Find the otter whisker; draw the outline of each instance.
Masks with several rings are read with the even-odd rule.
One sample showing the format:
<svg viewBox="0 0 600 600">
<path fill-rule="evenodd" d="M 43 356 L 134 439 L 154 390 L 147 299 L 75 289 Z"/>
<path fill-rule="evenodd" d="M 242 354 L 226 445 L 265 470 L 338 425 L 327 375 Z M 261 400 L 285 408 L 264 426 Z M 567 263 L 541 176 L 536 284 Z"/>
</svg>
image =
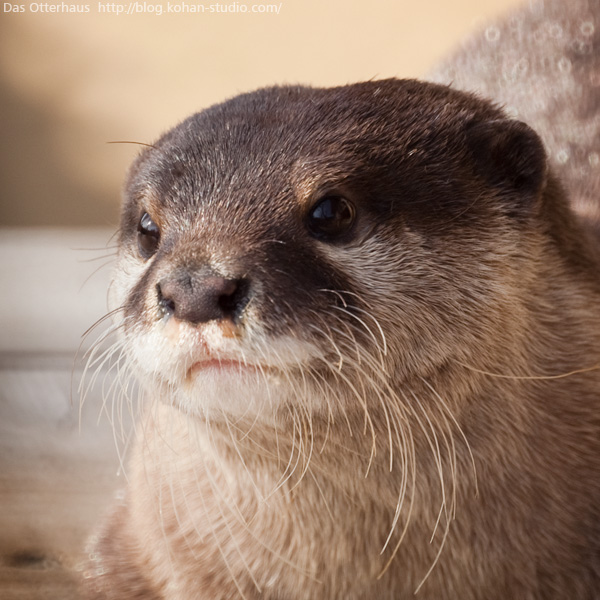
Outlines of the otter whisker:
<svg viewBox="0 0 600 600">
<path fill-rule="evenodd" d="M 563 373 L 552 375 L 518 375 L 495 373 L 475 368 L 459 361 L 454 361 L 459 365 L 476 373 L 487 376 L 500 379 L 534 381 L 538 380 L 540 381 L 561 379 L 571 377 L 576 375 L 590 372 L 600 370 L 600 363 L 589 367 L 578 369 Z"/>
<path fill-rule="evenodd" d="M 343 293 L 337 290 L 323 288 L 316 291 L 321 292 L 331 293 L 337 296 L 343 304 L 344 308 L 346 308 L 349 306 L 343 296 Z"/>
<path fill-rule="evenodd" d="M 219 487 L 214 480 L 206 462 L 205 464 L 205 471 L 209 484 L 213 490 L 221 500 L 217 505 L 218 510 L 227 529 L 239 557 L 258 592 L 261 593 L 261 588 L 252 573 L 230 527 L 223 510 L 223 505 L 229 506 Z M 242 599 L 247 600 L 245 595 L 216 533 L 213 528 L 208 528 L 226 568 L 229 573 L 236 588 Z M 204 510 L 207 520 L 211 518 L 211 514 L 207 506 L 205 498 L 201 486 L 196 477 L 196 489 Z M 177 512 L 177 501 L 172 488 L 173 477 L 168 478 L 171 486 L 172 500 L 172 505 L 176 518 L 179 523 L 179 518 Z M 203 536 L 197 528 L 196 522 L 192 515 L 191 509 L 187 507 L 192 517 L 192 525 L 201 540 Z M 211 440 L 211 429 L 210 424 L 207 419 L 206 426 L 206 432 Z M 188 502 L 184 489 L 184 502 Z M 238 515 L 238 511 L 232 511 L 234 515 Z"/>
<path fill-rule="evenodd" d="M 125 310 L 123 306 L 111 310 L 97 320 L 83 333 L 81 337 L 83 342 L 91 332 L 101 324 L 105 322 L 106 320 L 111 318 L 115 315 Z"/>
<path fill-rule="evenodd" d="M 78 262 L 91 262 L 104 259 L 110 259 L 100 265 L 89 274 L 84 280 L 81 284 L 79 288 L 79 292 L 80 294 L 86 285 L 87 285 L 91 278 L 98 274 L 101 270 L 109 266 L 114 264 L 116 253 L 110 253 L 110 254 L 97 257 L 90 259 L 86 259 Z"/>
<path fill-rule="evenodd" d="M 146 456 L 150 455 L 157 450 L 159 438 L 154 438 L 149 435 L 149 430 L 156 427 L 158 421 L 157 414 L 159 406 L 156 401 L 150 406 L 147 415 L 149 417 L 141 422 L 141 430 L 139 433 L 142 455 Z M 163 483 L 165 479 L 163 475 L 164 467 L 164 453 L 160 453 L 158 462 L 152 465 L 158 473 L 158 485 L 150 489 L 155 498 L 154 507 L 163 506 L 163 493 L 165 486 Z M 160 529 L 162 540 L 167 550 L 165 558 L 169 565 L 171 574 L 175 574 L 174 560 L 172 550 L 168 543 L 168 536 L 165 527 L 162 511 L 156 510 L 155 516 Z M 150 482 L 151 478 L 148 469 L 149 466 L 147 460 L 141 460 L 141 466 L 145 480 Z M 149 445 L 152 440 L 154 448 Z M 161 434 L 160 439 L 164 439 Z"/>
<path fill-rule="evenodd" d="M 371 313 L 357 306 L 353 306 L 351 309 L 359 312 L 372 320 L 377 328 L 381 337 L 382 348 L 380 349 L 378 343 L 377 346 L 378 350 L 385 356 L 387 355 L 388 349 L 386 337 L 383 329 L 378 319 L 374 317 Z"/>
<path fill-rule="evenodd" d="M 126 349 L 124 345 L 115 344 L 114 352 L 107 356 L 103 362 L 98 366 L 90 382 L 90 385 L 95 385 L 95 381 L 105 364 L 110 364 L 103 379 L 102 388 L 102 404 L 98 416 L 98 423 L 102 413 L 106 414 L 114 430 L 114 423 L 107 408 L 109 397 L 114 401 L 114 395 L 118 386 L 121 385 L 120 389 L 122 394 L 127 394 L 126 388 L 122 388 L 122 381 L 125 380 L 127 385 L 133 385 L 131 377 L 126 379 L 121 376 L 123 365 L 123 359 L 126 354 Z M 106 391 L 105 384 L 108 378 L 109 382 L 109 387 Z M 112 357 L 120 350 L 119 354 L 116 360 Z M 110 377 L 114 371 L 114 377 Z"/>
<path fill-rule="evenodd" d="M 224 415 L 224 420 L 228 431 L 230 435 L 231 442 L 234 449 L 239 458 L 242 465 L 257 495 L 262 502 L 265 498 L 260 490 L 257 485 L 252 475 L 240 450 L 236 441 L 235 436 L 231 428 L 231 425 L 226 415 Z"/>
<path fill-rule="evenodd" d="M 136 141 L 121 140 L 117 140 L 115 141 L 108 141 L 105 143 L 110 144 L 129 144 L 138 145 L 151 148 L 154 149 L 158 149 L 155 145 L 147 143 Z"/>
<path fill-rule="evenodd" d="M 411 491 L 409 507 L 406 517 L 404 526 L 394 547 L 390 555 L 382 569 L 377 576 L 377 580 L 381 580 L 390 567 L 407 534 L 411 518 L 415 503 L 416 477 L 417 473 L 416 456 L 414 443 L 414 439 L 411 428 L 409 426 L 406 431 L 410 442 L 411 451 L 409 455 L 411 458 L 411 466 L 409 470 L 411 477 Z M 391 534 L 395 529 L 400 513 L 400 507 L 404 501 L 404 496 L 400 496 L 397 506 L 396 513 L 391 529 L 390 535 L 385 543 L 382 553 L 388 545 L 391 538 Z M 397 409 L 400 406 L 396 405 Z"/>
<path fill-rule="evenodd" d="M 442 460 L 435 430 L 421 404 L 415 394 L 411 391 L 411 395 L 421 409 L 424 414 L 425 418 L 428 422 L 433 440 L 420 417 L 412 406 L 410 402 L 406 401 L 404 405 L 410 410 L 425 438 L 430 448 L 438 470 L 438 476 L 440 484 L 440 489 L 442 496 L 442 500 L 440 508 L 440 512 L 434 528 L 434 533 L 441 514 L 447 505 L 444 479 L 442 465 Z M 382 577 L 391 564 L 400 547 L 406 528 L 402 536 L 395 546 L 391 555 L 379 576 Z M 416 475 L 413 472 L 413 477 Z M 387 543 L 389 543 L 389 537 Z"/>
<path fill-rule="evenodd" d="M 389 443 L 389 452 L 390 458 L 389 467 L 390 473 L 393 469 L 393 448 L 391 424 L 386 403 L 386 399 L 383 392 L 379 386 L 373 379 L 372 375 L 377 376 L 381 381 L 388 392 L 391 391 L 387 382 L 380 372 L 378 364 L 371 361 L 370 355 L 365 355 L 358 363 L 351 368 L 358 374 L 357 379 L 362 387 L 367 381 L 371 386 L 370 390 L 375 392 L 385 417 Z M 367 372 L 361 364 L 362 361 L 370 363 L 371 370 Z M 362 396 L 366 398 L 367 394 L 364 386 Z M 338 335 L 345 337 L 344 333 L 337 330 Z"/>
<path fill-rule="evenodd" d="M 328 406 L 328 409 L 331 411 L 333 420 L 333 409 L 334 411 L 333 401 L 338 399 L 335 394 L 330 382 L 326 380 L 324 373 L 312 367 L 310 374 L 313 380 L 320 390 L 324 392 Z M 353 432 L 349 417 L 346 408 L 342 403 L 338 402 L 335 407 L 335 410 L 340 411 L 347 426 L 348 435 L 353 438 Z M 321 449 L 324 449 L 325 445 L 324 443 Z"/>
<path fill-rule="evenodd" d="M 115 354 L 122 348 L 121 342 L 117 340 L 111 345 L 100 353 L 98 357 L 94 358 L 94 353 L 100 349 L 99 345 L 95 346 L 94 350 L 91 354 L 83 370 L 79 386 L 80 401 L 79 406 L 79 418 L 81 424 L 81 419 L 83 407 L 87 399 L 89 394 L 94 387 L 101 372 L 107 364 L 111 363 Z M 92 377 L 88 377 L 90 369 L 93 369 Z M 113 367 L 108 369 L 107 376 L 109 374 Z"/>
<path fill-rule="evenodd" d="M 301 459 L 302 459 L 302 468 L 299 475 L 288 492 L 291 493 L 300 485 L 306 473 L 312 453 L 313 445 L 312 430 L 310 421 L 307 425 L 307 421 L 305 411 L 299 412 L 295 411 L 298 418 L 298 432 L 299 436 L 298 459 L 294 469 L 294 476 Z"/>
<path fill-rule="evenodd" d="M 367 477 L 374 459 L 376 452 L 376 437 L 375 428 L 369 413 L 368 405 L 365 399 L 364 393 L 362 394 L 359 392 L 355 385 L 343 372 L 339 372 L 334 369 L 330 369 L 334 378 L 342 381 L 348 388 L 359 402 L 362 408 L 365 419 L 365 423 L 368 424 L 372 442 L 369 460 L 365 474 L 365 478 Z"/>
<path fill-rule="evenodd" d="M 402 512 L 409 482 L 409 476 L 412 472 L 413 480 L 413 484 L 411 490 L 411 501 L 405 524 L 400 536 L 400 541 L 404 538 L 410 521 L 410 515 L 412 511 L 412 503 L 414 499 L 414 479 L 416 472 L 414 445 L 410 425 L 405 429 L 402 425 L 402 421 L 406 422 L 406 411 L 402 403 L 395 393 L 390 396 L 390 408 L 393 412 L 396 418 L 393 422 L 398 440 L 402 458 L 401 463 L 402 472 L 397 501 L 393 519 L 388 536 L 385 541 L 380 553 L 383 554 L 390 542 Z"/>
<path fill-rule="evenodd" d="M 435 428 L 425 409 L 415 394 L 411 391 L 412 398 L 422 413 L 432 437 L 430 437 L 422 422 L 414 409 L 412 412 L 426 437 L 436 463 L 442 496 L 441 505 L 431 537 L 430 542 L 434 539 L 436 531 L 440 521 L 442 513 L 447 511 L 447 499 L 443 466 L 443 461 L 437 433 Z"/>
<path fill-rule="evenodd" d="M 383 328 L 377 318 L 373 314 L 357 305 L 352 305 L 351 310 L 355 310 L 363 314 L 374 322 L 380 334 L 383 347 L 380 351 L 384 356 L 387 355 L 388 350 L 386 338 Z M 339 290 L 324 289 L 318 291 L 334 293 L 338 298 L 339 297 L 343 304 L 344 309 L 350 310 L 350 307 L 344 297 L 346 295 L 355 297 L 361 305 L 366 305 L 365 299 L 358 293 L 347 290 L 337 291 Z M 377 341 L 376 346 L 379 350 L 379 345 Z"/>
<path fill-rule="evenodd" d="M 251 521 L 247 521 L 236 503 L 232 505 L 226 494 L 220 488 L 214 475 L 210 470 L 208 465 L 204 462 L 205 471 L 209 479 L 209 482 L 213 491 L 220 500 L 219 505 L 224 505 L 230 510 L 235 519 L 243 525 L 245 532 L 251 536 L 260 546 L 284 564 L 288 566 L 314 581 L 318 582 L 310 572 L 291 561 L 266 544 L 250 527 Z M 202 485 L 198 478 L 195 469 L 194 472 L 196 484 L 198 492 L 202 493 Z M 210 431 L 208 431 L 210 438 L 214 443 L 214 432 L 207 423 L 207 425 Z M 198 431 L 195 427 L 191 434 L 197 437 L 199 435 Z M 234 535 L 231 529 L 229 534 Z M 267 497 L 261 501 L 266 502 Z M 205 515 L 209 517 L 210 513 Z"/>
<path fill-rule="evenodd" d="M 223 506 L 229 509 L 233 515 L 244 527 L 246 531 L 250 532 L 248 524 L 239 507 L 234 500 L 228 501 L 227 497 L 216 481 L 215 477 L 210 471 L 209 465 L 205 465 L 206 472 L 213 491 L 221 501 L 218 504 L 218 509 L 222 517 L 222 520 L 229 534 L 229 537 L 233 543 L 238 555 L 242 561 L 244 567 L 256 589 L 260 593 L 262 593 L 262 588 L 258 582 L 249 566 L 245 556 L 239 544 L 231 526 L 223 510 Z M 214 433 L 207 422 L 207 432 L 211 440 Z M 260 501 L 264 502 L 264 497 L 259 493 L 258 497 Z M 253 480 L 257 493 L 259 491 Z M 232 576 L 234 572 L 230 571 Z M 248 472 L 249 477 L 252 478 Z"/>
<path fill-rule="evenodd" d="M 475 461 L 471 447 L 467 438 L 463 430 L 450 409 L 448 405 L 436 390 L 431 385 L 427 380 L 421 378 L 421 380 L 430 390 L 435 396 L 437 401 L 443 408 L 454 424 L 463 440 L 467 449 L 472 467 L 476 497 L 478 495 L 478 488 L 477 471 Z"/>
<path fill-rule="evenodd" d="M 437 413 L 440 417 L 444 426 L 440 430 L 448 454 L 452 486 L 451 515 L 452 520 L 456 518 L 457 500 L 458 474 L 457 453 L 454 432 L 452 429 L 451 424 L 443 408 L 434 403 Z M 449 519 L 447 519 L 447 526 L 449 526 Z"/>
<path fill-rule="evenodd" d="M 347 309 L 337 306 L 332 306 L 332 308 L 346 314 L 354 319 L 363 326 L 365 330 L 373 340 L 381 355 L 383 357 L 385 354 L 384 350 L 379 346 L 379 342 L 377 338 L 365 321 L 358 316 L 354 314 L 351 310 Z M 384 368 L 383 362 L 380 367 Z M 357 307 L 353 307 L 354 310 Z M 378 327 L 380 325 L 377 323 Z"/>
<path fill-rule="evenodd" d="M 290 453 L 287 465 L 274 485 L 271 495 L 278 491 L 291 480 L 297 469 L 301 456 L 301 439 L 297 440 L 297 436 L 301 436 L 299 422 L 299 418 L 296 409 L 291 405 L 287 405 L 293 424 Z M 294 457 L 297 462 L 294 463 Z"/>
<path fill-rule="evenodd" d="M 102 394 L 103 402 L 99 417 L 103 410 L 107 415 L 111 424 L 116 444 L 117 428 L 117 420 L 115 416 L 115 405 L 120 405 L 119 412 L 119 420 L 121 432 L 121 441 L 125 436 L 123 428 L 122 407 L 122 400 L 127 394 L 127 390 L 123 388 L 123 378 L 120 369 L 121 360 L 125 350 L 123 347 L 121 354 L 117 360 L 108 370 L 102 384 Z M 110 376 L 112 369 L 117 371 L 116 376 L 111 380 L 107 391 L 106 387 L 106 381 Z M 108 414 L 106 398 L 112 398 L 110 415 Z M 117 389 L 120 392 L 117 395 Z M 127 381 L 131 381 L 130 377 Z"/>
<path fill-rule="evenodd" d="M 328 441 L 335 418 L 334 415 L 334 409 L 331 397 L 331 388 L 324 385 L 323 381 L 319 379 L 313 368 L 307 373 L 310 377 L 312 384 L 317 387 L 319 396 L 324 399 L 327 409 L 327 415 L 326 428 L 321 445 L 319 449 L 319 454 L 323 454 Z M 303 368 L 300 368 L 303 380 L 306 380 L 307 374 Z M 350 427 L 346 411 L 342 409 L 348 425 Z M 309 385 L 307 381 L 307 387 Z"/>
</svg>

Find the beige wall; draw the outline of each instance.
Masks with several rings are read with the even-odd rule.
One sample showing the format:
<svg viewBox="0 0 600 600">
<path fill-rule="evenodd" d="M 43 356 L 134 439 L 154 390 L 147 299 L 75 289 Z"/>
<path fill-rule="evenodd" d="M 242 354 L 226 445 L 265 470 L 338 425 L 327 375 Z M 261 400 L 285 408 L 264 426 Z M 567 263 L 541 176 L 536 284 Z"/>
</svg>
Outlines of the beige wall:
<svg viewBox="0 0 600 600">
<path fill-rule="evenodd" d="M 273 83 L 301 83 L 328 85 L 389 76 L 422 76 L 442 55 L 479 24 L 519 3 L 515 0 L 280 0 L 247 0 L 248 5 L 261 2 L 280 5 L 280 14 L 255 14 L 229 13 L 176 15 L 134 14 L 100 14 L 98 2 L 88 2 L 89 14 L 32 13 L 32 3 L 24 3 L 25 13 L 3 11 L 0 18 L 0 225 L 113 225 L 117 222 L 120 187 L 123 174 L 138 148 L 128 145 L 107 145 L 108 140 L 132 140 L 149 142 L 188 114 L 242 91 Z M 220 6 L 239 7 L 245 2 L 225 2 Z M 160 4 L 150 0 L 145 6 Z M 185 0 L 189 5 L 201 0 Z M 203 0 L 207 7 L 214 0 Z M 63 0 L 68 3 L 88 0 Z M 167 1 L 160 3 L 166 12 Z"/>
</svg>

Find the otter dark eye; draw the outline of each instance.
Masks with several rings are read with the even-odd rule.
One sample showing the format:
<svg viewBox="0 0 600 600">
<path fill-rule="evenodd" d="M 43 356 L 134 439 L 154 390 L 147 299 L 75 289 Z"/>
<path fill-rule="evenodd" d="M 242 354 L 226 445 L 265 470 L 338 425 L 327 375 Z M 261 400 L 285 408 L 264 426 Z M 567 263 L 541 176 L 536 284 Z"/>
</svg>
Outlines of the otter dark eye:
<svg viewBox="0 0 600 600">
<path fill-rule="evenodd" d="M 307 218 L 307 225 L 308 229 L 313 236 L 326 241 L 333 241 L 349 231 L 354 223 L 356 212 L 354 207 L 349 201 L 342 197 L 338 196 L 326 196 L 316 203 L 311 209 Z"/>
<path fill-rule="evenodd" d="M 148 213 L 144 212 L 141 217 L 138 226 L 138 235 L 137 239 L 139 252 L 144 259 L 147 259 L 156 253 L 160 239 L 160 230 Z"/>
</svg>

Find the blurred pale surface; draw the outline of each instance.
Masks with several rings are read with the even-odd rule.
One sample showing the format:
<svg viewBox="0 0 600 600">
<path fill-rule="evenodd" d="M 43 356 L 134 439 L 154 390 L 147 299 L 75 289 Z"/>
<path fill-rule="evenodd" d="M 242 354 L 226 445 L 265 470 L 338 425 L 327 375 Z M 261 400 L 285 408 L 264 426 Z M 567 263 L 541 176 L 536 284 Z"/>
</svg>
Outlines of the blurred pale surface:
<svg viewBox="0 0 600 600">
<path fill-rule="evenodd" d="M 259 0 L 219 4 L 237 12 L 193 14 L 166 14 L 169 2 L 138 2 L 134 5 L 147 12 L 135 14 L 106 13 L 108 3 L 90 2 L 88 14 L 57 14 L 32 12 L 34 4 L 23 4 L 24 12 L 7 11 L 11 4 L 4 4 L 0 23 L 0 225 L 111 225 L 117 221 L 120 187 L 125 169 L 137 152 L 135 145 L 106 145 L 107 141 L 128 140 L 148 142 L 189 114 L 238 93 L 274 83 L 300 83 L 326 86 L 373 78 L 422 76 L 442 55 L 485 20 L 518 4 L 520 0 L 409 0 Z M 275 7 L 278 13 L 241 13 L 241 7 Z M 164 11 L 161 15 L 149 13 L 159 7 Z"/>
<path fill-rule="evenodd" d="M 105 229 L 15 229 L 0 229 L 0 280 L 11 284 L 6 286 L 10 291 L 0 306 L 0 355 L 32 355 L 51 354 L 72 357 L 79 347 L 83 333 L 106 312 L 106 299 L 110 267 L 115 251 L 114 242 L 111 238 L 113 232 Z"/>
<path fill-rule="evenodd" d="M 123 477 L 117 477 L 118 458 L 110 420 L 112 401 L 100 419 L 103 397 L 101 385 L 93 387 L 80 414 L 78 385 L 81 380 L 85 351 L 101 332 L 96 330 L 82 340 L 82 334 L 106 312 L 106 293 L 109 277 L 107 243 L 111 235 L 109 230 L 87 229 L 73 230 L 31 229 L 0 229 L 0 278 L 5 282 L 3 300 L 0 305 L 0 532 L 0 597 L 4 600 L 67 600 L 77 598 L 77 565 L 81 562 L 84 540 L 105 510 L 114 488 L 123 484 Z M 105 371 L 100 373 L 100 381 L 104 380 Z"/>
</svg>

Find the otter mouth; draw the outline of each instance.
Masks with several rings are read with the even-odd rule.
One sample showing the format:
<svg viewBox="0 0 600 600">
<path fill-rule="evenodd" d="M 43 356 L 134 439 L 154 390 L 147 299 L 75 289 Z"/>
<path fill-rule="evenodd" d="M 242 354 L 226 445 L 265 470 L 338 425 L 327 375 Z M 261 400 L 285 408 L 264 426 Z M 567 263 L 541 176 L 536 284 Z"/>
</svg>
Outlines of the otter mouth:
<svg viewBox="0 0 600 600">
<path fill-rule="evenodd" d="M 187 377 L 190 378 L 199 373 L 206 372 L 220 372 L 225 374 L 246 373 L 259 373 L 267 371 L 270 368 L 259 365 L 257 365 L 234 359 L 216 358 L 207 358 L 193 363 L 187 372 Z"/>
<path fill-rule="evenodd" d="M 242 418 L 252 414 L 254 418 L 261 414 L 270 419 L 273 408 L 272 399 L 276 389 L 280 392 L 287 389 L 280 385 L 283 380 L 279 369 L 261 362 L 245 360 L 234 355 L 208 355 L 190 357 L 181 380 L 171 380 L 170 386 L 176 396 L 176 400 L 170 403 L 186 413 L 192 412 L 210 416 L 211 420 L 220 419 L 225 415 Z"/>
<path fill-rule="evenodd" d="M 271 366 L 253 363 L 233 358 L 227 358 L 207 357 L 194 361 L 186 372 L 185 379 L 190 383 L 201 377 L 219 378 L 223 377 L 228 378 L 242 378 L 252 377 L 252 379 L 273 374 L 276 369 Z"/>
</svg>

